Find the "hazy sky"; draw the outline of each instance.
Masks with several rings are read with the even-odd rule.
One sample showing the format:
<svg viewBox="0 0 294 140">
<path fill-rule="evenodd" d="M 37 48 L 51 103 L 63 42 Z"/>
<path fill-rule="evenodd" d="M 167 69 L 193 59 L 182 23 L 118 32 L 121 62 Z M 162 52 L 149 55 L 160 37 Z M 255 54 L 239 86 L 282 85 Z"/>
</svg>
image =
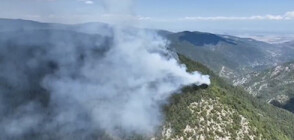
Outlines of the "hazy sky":
<svg viewBox="0 0 294 140">
<path fill-rule="evenodd" d="M 105 12 L 106 10 L 100 0 L 0 0 L 0 18 L 18 18 L 35 20 L 40 21 L 75 24 L 78 23 L 98 21 L 103 22 L 113 22 L 114 19 L 121 18 L 137 19 L 142 27 L 165 29 L 173 31 L 186 30 L 196 30 L 222 33 L 253 32 L 294 33 L 294 0 L 210 0 L 137 0 L 133 6 L 133 14 L 129 13 L 128 14 L 117 12 L 111 13 Z M 122 5 L 124 0 L 116 0 L 115 5 Z"/>
</svg>

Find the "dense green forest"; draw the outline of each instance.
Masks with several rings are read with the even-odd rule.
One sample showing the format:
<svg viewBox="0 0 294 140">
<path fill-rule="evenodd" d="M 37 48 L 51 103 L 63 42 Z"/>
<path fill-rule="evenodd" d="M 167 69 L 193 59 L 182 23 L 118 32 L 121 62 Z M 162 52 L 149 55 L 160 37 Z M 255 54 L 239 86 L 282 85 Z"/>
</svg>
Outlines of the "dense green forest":
<svg viewBox="0 0 294 140">
<path fill-rule="evenodd" d="M 231 134 L 231 138 L 235 139 L 237 136 L 237 132 L 240 127 L 240 115 L 244 116 L 249 121 L 249 125 L 253 130 L 248 133 L 257 136 L 253 139 L 259 138 L 258 139 L 284 140 L 282 139 L 289 140 L 294 139 L 294 115 L 288 112 L 263 102 L 251 96 L 240 88 L 232 86 L 217 76 L 210 70 L 201 64 L 193 61 L 183 56 L 179 56 L 181 62 L 185 64 L 190 72 L 194 71 L 198 71 L 211 76 L 212 83 L 207 89 L 203 89 L 192 87 L 187 87 L 182 90 L 183 94 L 176 94 L 170 99 L 170 103 L 165 106 L 164 110 L 166 114 L 166 126 L 172 127 L 172 133 L 170 137 L 171 138 L 178 136 L 188 137 L 183 131 L 188 124 L 191 126 L 206 124 L 204 123 L 199 123 L 199 118 L 203 117 L 205 121 L 215 118 L 206 118 L 209 116 L 205 113 L 193 115 L 188 106 L 192 103 L 199 102 L 204 99 L 211 100 L 218 100 L 224 109 L 235 110 L 232 116 L 233 122 L 224 129 Z M 224 134 L 218 133 L 212 133 L 207 129 L 204 133 L 205 139 L 215 139 L 217 134 L 219 138 Z M 219 107 L 215 107 L 211 112 L 218 112 Z M 244 139 L 249 139 L 249 136 L 245 136 Z"/>
</svg>

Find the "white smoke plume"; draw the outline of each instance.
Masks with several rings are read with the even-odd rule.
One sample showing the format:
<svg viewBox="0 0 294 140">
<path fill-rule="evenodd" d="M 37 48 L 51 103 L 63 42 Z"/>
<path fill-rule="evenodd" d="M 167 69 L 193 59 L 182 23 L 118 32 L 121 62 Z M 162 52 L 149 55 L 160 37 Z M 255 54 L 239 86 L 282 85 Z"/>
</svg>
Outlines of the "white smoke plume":
<svg viewBox="0 0 294 140">
<path fill-rule="evenodd" d="M 6 93 L 0 96 L 1 105 L 0 110 L 0 126 L 1 134 L 0 138 L 6 139 L 94 139 L 98 136 L 101 140 L 109 138 L 120 139 L 124 133 L 133 133 L 145 135 L 152 135 L 162 122 L 161 106 L 166 103 L 169 97 L 185 86 L 193 84 L 199 85 L 204 84 L 210 84 L 209 76 L 201 74 L 197 72 L 191 73 L 186 72 L 186 67 L 180 64 L 171 52 L 167 49 L 168 41 L 153 32 L 125 26 L 117 22 L 112 31 L 112 37 L 104 37 L 67 31 L 28 31 L 19 34 L 14 41 L 18 40 L 16 44 L 10 45 L 9 37 L 0 37 L 0 41 L 4 42 L 1 48 L 0 57 L 1 72 L 0 77 L 0 83 L 7 83 L 7 85 L 1 84 L 0 92 Z M 129 0 L 106 0 L 105 7 L 112 13 L 132 14 L 130 8 L 133 3 Z M 12 54 L 11 47 L 15 47 Z M 135 21 L 129 22 L 137 25 Z"/>
<path fill-rule="evenodd" d="M 204 83 L 209 85 L 209 80 L 208 76 L 204 76 L 196 72 L 192 74 L 186 72 L 185 66 L 179 65 L 175 58 L 171 57 L 167 58 L 166 41 L 159 37 L 153 34 L 135 30 L 134 31 L 117 29 L 114 35 L 114 43 L 109 51 L 105 53 L 104 57 L 98 60 L 91 52 L 88 52 L 84 59 L 84 64 L 77 66 L 71 66 L 79 63 L 74 53 L 62 54 L 58 59 L 60 67 L 53 75 L 48 75 L 45 79 L 43 85 L 50 90 L 53 95 L 57 99 L 64 99 L 61 97 L 66 97 L 74 103 L 80 105 L 89 112 L 94 122 L 104 129 L 111 131 L 117 127 L 121 127 L 125 130 L 136 131 L 142 133 L 146 132 L 151 133 L 155 127 L 160 125 L 161 119 L 160 106 L 170 95 L 174 93 L 182 87 L 186 85 L 195 84 L 199 85 Z M 77 70 L 77 76 L 72 77 L 71 72 Z M 54 50 L 53 55 L 61 51 L 52 49 Z"/>
</svg>

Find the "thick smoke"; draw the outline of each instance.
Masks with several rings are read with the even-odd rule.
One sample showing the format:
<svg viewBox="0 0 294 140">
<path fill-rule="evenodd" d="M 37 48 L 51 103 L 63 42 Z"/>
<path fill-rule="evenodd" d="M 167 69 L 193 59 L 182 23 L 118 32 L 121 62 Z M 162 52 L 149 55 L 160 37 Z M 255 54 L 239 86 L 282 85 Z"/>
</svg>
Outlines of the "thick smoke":
<svg viewBox="0 0 294 140">
<path fill-rule="evenodd" d="M 2 32 L 0 38 L 1 45 L 0 50 L 0 135 L 0 139 L 97 139 L 120 138 L 125 134 L 133 134 L 152 135 L 157 127 L 161 125 L 162 119 L 161 107 L 173 93 L 190 84 L 210 84 L 209 77 L 196 72 L 187 74 L 185 65 L 180 65 L 174 55 L 167 48 L 169 42 L 153 32 L 124 26 L 114 26 L 111 32 L 112 37 L 100 36 L 61 30 L 42 30 Z M 118 9 L 110 6 L 116 3 L 112 0 L 104 4 L 109 9 Z M 119 12 L 129 8 L 128 4 L 119 8 Z"/>
</svg>

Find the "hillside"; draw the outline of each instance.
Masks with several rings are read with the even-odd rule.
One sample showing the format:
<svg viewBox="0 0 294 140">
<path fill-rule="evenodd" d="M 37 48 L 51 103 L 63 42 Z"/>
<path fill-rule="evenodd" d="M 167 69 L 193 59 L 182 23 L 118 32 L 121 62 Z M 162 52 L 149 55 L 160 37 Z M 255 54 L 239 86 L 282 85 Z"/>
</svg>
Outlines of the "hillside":
<svg viewBox="0 0 294 140">
<path fill-rule="evenodd" d="M 252 97 L 241 89 L 229 85 L 201 64 L 192 61 L 180 55 L 180 60 L 187 65 L 190 71 L 197 70 L 210 75 L 212 79 L 212 85 L 207 89 L 196 89 L 192 87 L 188 87 L 183 90 L 184 93 L 174 95 L 170 100 L 169 105 L 165 107 L 166 117 L 166 122 L 163 128 L 161 135 L 164 139 L 245 139 L 277 139 L 281 140 L 286 139 L 290 140 L 294 138 L 294 131 L 292 126 L 294 125 L 294 115 L 270 105 L 259 101 L 258 99 Z"/>
<path fill-rule="evenodd" d="M 71 25 L 55 23 L 46 23 L 33 21 L 29 20 L 15 19 L 6 19 L 0 18 L 0 32 L 15 31 L 19 31 L 19 32 L 23 31 L 40 30 L 63 30 L 79 32 L 83 33 L 105 35 L 109 36 L 111 33 L 111 29 L 110 25 L 102 23 L 94 22 L 87 23 L 81 24 L 75 24 Z"/>
<path fill-rule="evenodd" d="M 249 93 L 261 99 L 270 103 L 272 103 L 278 106 L 286 109 L 292 112 L 294 112 L 293 100 L 294 98 L 294 88 L 293 90 L 294 84 L 294 62 L 290 62 L 285 64 L 277 66 L 271 69 L 266 70 L 262 72 L 248 75 L 243 80 L 242 86 L 244 86 Z"/>
<path fill-rule="evenodd" d="M 181 32 L 172 34 L 167 37 L 171 40 L 171 48 L 177 52 L 203 64 L 209 68 L 220 77 L 224 78 L 229 82 L 236 86 L 242 85 L 251 94 L 259 98 L 265 102 L 270 102 L 275 105 L 293 112 L 294 111 L 293 90 L 293 79 L 291 67 L 289 61 L 294 61 L 294 47 L 293 42 L 289 42 L 278 44 L 270 44 L 252 39 L 248 38 L 242 38 L 231 36 L 197 32 Z M 272 77 L 275 73 L 279 73 L 277 77 Z"/>
<path fill-rule="evenodd" d="M 294 50 L 286 45 L 276 45 L 254 40 L 249 38 L 241 38 L 232 36 L 198 32 L 192 32 L 184 31 L 186 32 L 173 33 L 166 36 L 171 42 L 170 47 L 179 53 L 189 57 L 194 60 L 200 62 L 208 67 L 220 76 L 233 81 L 243 76 L 241 75 L 247 74 L 252 72 L 261 71 L 274 66 L 294 59 Z"/>
<path fill-rule="evenodd" d="M 294 48 L 294 41 L 290 41 L 288 42 L 283 43 L 280 45 L 288 46 L 292 48 Z"/>
</svg>

